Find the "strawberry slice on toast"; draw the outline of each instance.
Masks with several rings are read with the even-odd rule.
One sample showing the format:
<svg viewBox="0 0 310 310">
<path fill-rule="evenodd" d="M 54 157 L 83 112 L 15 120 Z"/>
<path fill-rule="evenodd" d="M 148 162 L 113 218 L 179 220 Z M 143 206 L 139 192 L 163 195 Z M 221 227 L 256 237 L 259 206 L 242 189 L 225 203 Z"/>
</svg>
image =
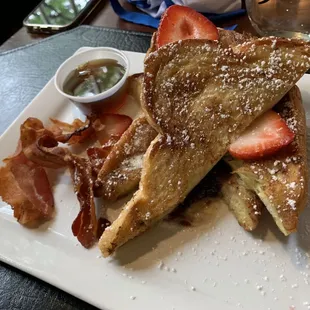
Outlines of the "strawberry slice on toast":
<svg viewBox="0 0 310 310">
<path fill-rule="evenodd" d="M 229 146 L 229 153 L 234 157 L 238 159 L 249 160 L 254 160 L 262 158 L 275 153 L 283 147 L 291 143 L 294 139 L 294 134 L 280 115 L 275 112 L 270 110 L 254 121 L 242 135 L 234 142 Z"/>
</svg>

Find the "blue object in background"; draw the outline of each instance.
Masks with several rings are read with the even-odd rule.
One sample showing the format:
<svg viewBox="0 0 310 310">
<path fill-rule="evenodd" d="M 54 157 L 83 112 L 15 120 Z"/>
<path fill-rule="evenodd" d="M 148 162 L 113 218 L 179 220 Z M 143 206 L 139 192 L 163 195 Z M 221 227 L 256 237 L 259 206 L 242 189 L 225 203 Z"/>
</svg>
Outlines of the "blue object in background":
<svg viewBox="0 0 310 310">
<path fill-rule="evenodd" d="M 131 12 L 124 9 L 120 4 L 118 0 L 110 0 L 111 5 L 115 13 L 122 19 L 132 23 L 139 24 L 151 27 L 157 29 L 159 25 L 160 18 L 156 18 L 149 15 L 145 13 L 135 12 Z M 222 22 L 231 18 L 243 15 L 247 12 L 245 9 L 238 10 L 221 14 L 207 13 L 201 13 L 214 23 L 218 22 Z M 145 1 L 141 0 L 136 1 L 128 0 L 132 4 L 141 9 L 145 9 L 149 8 L 149 4 Z M 174 4 L 171 0 L 165 0 L 166 7 L 168 7 Z M 227 30 L 234 30 L 237 26 L 237 24 L 224 28 Z"/>
</svg>

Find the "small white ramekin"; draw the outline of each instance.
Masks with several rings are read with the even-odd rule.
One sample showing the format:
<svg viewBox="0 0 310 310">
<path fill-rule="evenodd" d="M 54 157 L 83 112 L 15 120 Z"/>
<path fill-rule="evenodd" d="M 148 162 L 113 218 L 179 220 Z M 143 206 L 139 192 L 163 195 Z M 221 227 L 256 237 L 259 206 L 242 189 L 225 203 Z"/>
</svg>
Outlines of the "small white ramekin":
<svg viewBox="0 0 310 310">
<path fill-rule="evenodd" d="M 117 104 L 121 100 L 120 98 L 123 94 L 130 67 L 129 59 L 127 57 L 124 53 L 117 49 L 108 47 L 96 47 L 73 55 L 66 60 L 56 71 L 54 79 L 54 84 L 58 92 L 75 104 L 81 111 L 85 115 L 97 114 L 113 108 L 113 104 Z M 124 75 L 118 83 L 111 88 L 101 93 L 96 95 L 83 97 L 70 95 L 63 91 L 63 86 L 66 79 L 71 72 L 79 66 L 95 59 L 114 59 L 126 69 Z"/>
</svg>

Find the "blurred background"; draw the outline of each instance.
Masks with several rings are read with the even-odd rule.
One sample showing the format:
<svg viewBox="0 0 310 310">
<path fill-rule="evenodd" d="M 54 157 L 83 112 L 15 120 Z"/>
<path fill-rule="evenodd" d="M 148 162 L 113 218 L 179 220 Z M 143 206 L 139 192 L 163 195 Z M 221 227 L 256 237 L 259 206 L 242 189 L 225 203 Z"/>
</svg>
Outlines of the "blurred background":
<svg viewBox="0 0 310 310">
<path fill-rule="evenodd" d="M 246 10 L 238 10 L 221 14 L 221 16 L 207 16 L 220 27 L 228 27 L 228 29 L 235 29 L 250 32 L 256 35 L 264 36 L 273 35 L 277 36 L 303 38 L 310 41 L 310 0 L 241 0 L 241 7 Z M 142 8 L 147 4 L 147 0 L 72 0 L 45 0 L 30 17 L 28 21 L 32 28 L 38 28 L 33 26 L 33 24 L 58 25 L 66 25 L 81 15 L 79 13 L 91 3 L 97 5 L 92 5 L 93 9 L 89 10 L 90 14 L 86 13 L 85 18 L 81 17 L 72 27 L 82 23 L 106 27 L 119 28 L 125 30 L 130 30 L 152 32 L 159 26 L 149 24 L 151 27 L 140 25 L 136 20 L 128 22 L 128 19 L 121 16 L 123 8 L 118 9 L 122 11 L 116 11 L 115 4 L 119 1 L 121 6 L 126 10 L 132 12 L 141 12 Z M 1 22 L 0 45 L 10 38 L 14 35 L 16 42 L 19 40 L 18 46 L 43 37 L 52 33 L 40 33 L 40 35 L 32 34 L 30 35 L 26 34 L 26 29 L 23 25 L 23 21 L 36 7 L 43 0 L 10 0 L 4 2 L 7 4 L 1 9 L 2 17 Z M 237 0 L 182 0 L 183 3 L 200 2 L 202 6 L 207 6 L 216 1 L 226 3 L 233 3 Z M 161 2 L 172 4 L 175 0 L 150 0 L 158 6 Z M 10 48 L 17 47 L 11 44 Z M 159 20 L 159 15 L 155 17 Z M 20 28 L 24 28 L 21 33 Z M 240 14 L 240 11 L 245 12 Z M 65 30 L 65 27 L 60 28 Z M 16 40 L 16 33 L 18 37 Z"/>
<path fill-rule="evenodd" d="M 23 19 L 33 10 L 35 6 L 39 4 L 40 0 L 10 0 L 6 2 L 6 8 L 3 7 L 1 11 L 2 15 L 1 23 L 0 40 L 0 45 L 7 39 L 12 36 L 15 32 L 23 26 Z M 5 19 L 4 21 L 4 17 L 6 17 Z"/>
<path fill-rule="evenodd" d="M 7 15 L 7 18 L 5 22 L 1 21 L 2 24 L 0 38 L 1 44 L 15 34 L 19 29 L 23 27 L 23 20 L 40 4 L 40 5 L 31 15 L 28 22 L 32 24 L 45 24 L 64 25 L 68 24 L 78 16 L 81 11 L 90 1 L 88 0 L 46 0 L 43 5 L 40 0 L 10 0 L 7 2 L 8 12 L 2 11 L 3 14 Z M 101 1 L 97 0 L 96 3 L 102 2 L 104 4 L 109 1 Z"/>
</svg>

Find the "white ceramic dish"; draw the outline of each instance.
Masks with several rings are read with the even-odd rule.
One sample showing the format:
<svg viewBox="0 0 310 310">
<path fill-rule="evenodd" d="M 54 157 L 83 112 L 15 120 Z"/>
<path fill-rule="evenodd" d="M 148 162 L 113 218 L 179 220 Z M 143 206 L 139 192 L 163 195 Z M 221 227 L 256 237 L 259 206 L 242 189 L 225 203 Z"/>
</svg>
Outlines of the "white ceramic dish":
<svg viewBox="0 0 310 310">
<path fill-rule="evenodd" d="M 102 309 L 111 310 L 144 310 L 173 309 L 180 310 L 195 309 L 234 310 L 238 309 L 265 310 L 309 309 L 310 301 L 310 207 L 306 208 L 300 220 L 299 231 L 287 238 L 283 237 L 268 215 L 255 233 L 246 233 L 236 222 L 225 206 L 219 205 L 205 217 L 205 222 L 194 228 L 181 228 L 167 223 L 163 223 L 123 247 L 114 258 L 102 259 L 96 246 L 89 251 L 80 246 L 71 233 L 71 224 L 77 213 L 79 206 L 73 191 L 69 175 L 62 175 L 59 180 L 53 179 L 57 214 L 55 220 L 39 230 L 25 229 L 13 219 L 11 208 L 0 201 L 0 259 L 61 289 Z M 0 139 L 0 159 L 14 152 L 19 133 L 19 126 L 29 116 L 39 117 L 45 123 L 51 117 L 66 121 L 72 120 L 75 112 L 71 103 L 56 91 L 53 81 L 50 81 L 7 130 Z M 310 106 L 310 76 L 305 75 L 298 83 L 302 93 L 305 106 L 308 111 Z M 130 74 L 142 71 L 144 54 L 126 52 L 131 64 Z M 134 117 L 137 111 L 133 108 L 127 112 Z M 308 133 L 310 124 L 310 113 L 307 112 Z"/>
<path fill-rule="evenodd" d="M 87 49 L 78 53 L 76 53 L 70 57 L 63 63 L 61 65 L 56 72 L 54 78 L 54 82 L 56 90 L 64 96 L 70 100 L 78 107 L 80 106 L 85 113 L 90 114 L 92 113 L 91 105 L 97 106 L 104 106 L 103 101 L 104 101 L 116 95 L 116 93 L 120 91 L 125 83 L 129 73 L 130 69 L 130 65 L 129 60 L 125 54 L 121 51 L 113 48 L 105 47 L 95 47 L 97 48 Z M 125 68 L 124 76 L 111 88 L 103 92 L 96 95 L 88 96 L 82 96 L 84 97 L 69 95 L 63 91 L 63 86 L 69 74 L 79 66 L 83 65 L 88 62 L 93 60 L 97 60 L 100 59 L 112 59 L 116 61 Z"/>
</svg>

